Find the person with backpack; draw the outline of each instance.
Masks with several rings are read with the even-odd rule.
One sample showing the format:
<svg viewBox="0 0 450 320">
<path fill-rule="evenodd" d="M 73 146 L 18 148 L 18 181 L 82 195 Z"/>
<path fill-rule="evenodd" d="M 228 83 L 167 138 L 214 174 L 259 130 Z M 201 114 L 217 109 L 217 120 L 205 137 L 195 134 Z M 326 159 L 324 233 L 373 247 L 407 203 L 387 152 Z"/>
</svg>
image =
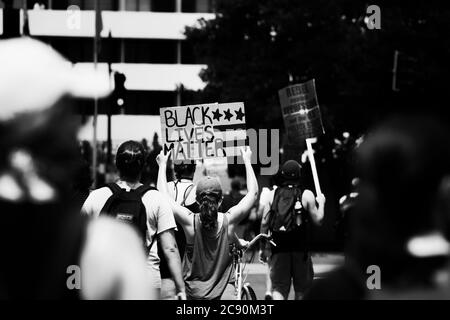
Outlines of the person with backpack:
<svg viewBox="0 0 450 320">
<path fill-rule="evenodd" d="M 174 234 L 176 227 L 174 216 L 168 203 L 164 201 L 159 192 L 154 187 L 146 186 L 139 182 L 145 160 L 145 150 L 140 142 L 128 141 L 119 146 L 116 157 L 116 165 L 119 172 L 120 180 L 107 186 L 93 191 L 89 196 L 83 206 L 82 213 L 95 218 L 101 216 L 111 216 L 119 220 L 132 225 L 141 236 L 142 244 L 147 254 L 147 263 L 151 280 L 156 289 L 161 290 L 161 282 L 157 244 L 159 242 L 167 260 L 170 271 L 175 282 L 178 299 L 185 299 L 184 283 L 181 274 L 181 262 Z"/>
<path fill-rule="evenodd" d="M 266 205 L 261 226 L 261 233 L 271 233 L 276 246 L 271 248 L 268 243 L 260 252 L 260 260 L 269 262 L 269 268 L 274 300 L 284 300 L 288 297 L 292 281 L 294 286 L 296 300 L 300 300 L 312 284 L 314 274 L 309 245 L 309 236 L 311 223 L 320 224 L 324 215 L 325 196 L 321 194 L 316 199 L 310 190 L 302 190 L 300 183 L 301 165 L 293 160 L 288 160 L 282 165 L 280 176 L 280 184 L 273 194 L 273 199 Z"/>
<path fill-rule="evenodd" d="M 175 180 L 168 182 L 168 188 L 171 198 L 180 205 L 187 208 L 193 212 L 198 212 L 198 204 L 195 199 L 196 188 L 193 182 L 193 178 L 195 173 L 196 167 L 195 161 L 184 161 L 179 163 L 175 163 L 174 166 Z M 173 280 L 164 255 L 158 242 L 158 253 L 161 261 L 160 265 L 161 283 L 161 299 L 165 300 L 169 299 L 173 299 L 175 290 L 175 284 Z M 177 231 L 175 231 L 175 235 L 180 255 L 183 258 L 186 244 L 186 238 L 182 226 L 177 222 Z"/>
<path fill-rule="evenodd" d="M 232 263 L 232 257 L 230 251 L 232 243 L 241 244 L 235 234 L 235 228 L 254 204 L 258 195 L 258 183 L 251 164 L 251 150 L 242 148 L 241 152 L 246 169 L 248 193 L 237 205 L 229 209 L 225 214 L 218 211 L 222 200 L 222 188 L 218 178 L 207 176 L 201 179 L 196 186 L 196 200 L 199 204 L 199 211 L 194 213 L 188 209 L 176 203 L 169 195 L 166 173 L 167 163 L 170 153 L 165 155 L 163 150 L 156 159 L 159 165 L 158 182 L 158 188 L 165 197 L 172 208 L 176 219 L 182 226 L 185 233 L 187 243 L 183 263 L 183 277 L 185 282 L 187 298 L 194 300 L 232 300 L 236 298 L 235 294 Z"/>
</svg>

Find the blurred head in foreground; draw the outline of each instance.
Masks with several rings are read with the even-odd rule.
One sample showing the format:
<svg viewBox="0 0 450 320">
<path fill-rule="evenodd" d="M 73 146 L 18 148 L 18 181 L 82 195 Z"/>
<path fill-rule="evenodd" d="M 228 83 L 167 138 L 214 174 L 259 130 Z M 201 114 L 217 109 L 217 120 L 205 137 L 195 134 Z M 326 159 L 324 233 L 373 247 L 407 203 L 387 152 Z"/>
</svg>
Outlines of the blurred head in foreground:
<svg viewBox="0 0 450 320">
<path fill-rule="evenodd" d="M 0 199 L 21 204 L 31 203 L 40 205 L 62 203 L 67 199 L 74 172 L 77 168 L 79 161 L 76 136 L 78 125 L 69 111 L 71 103 L 70 97 L 88 98 L 106 96 L 109 92 L 109 81 L 107 76 L 90 70 L 78 70 L 68 61 L 48 46 L 38 41 L 26 38 L 0 41 L 0 150 Z"/>
<path fill-rule="evenodd" d="M 446 128 L 436 120 L 430 118 L 410 117 L 399 117 L 384 122 L 370 134 L 358 150 L 358 166 L 360 181 L 358 188 L 360 193 L 357 209 L 356 219 L 353 226 L 354 238 L 349 251 L 364 270 L 371 265 L 378 265 L 382 271 L 383 281 L 393 285 L 429 282 L 433 271 L 445 262 L 446 252 L 438 253 L 430 251 L 430 255 L 420 258 L 408 250 L 408 243 L 414 237 L 434 232 L 444 232 L 441 222 L 446 214 L 442 209 L 442 203 L 446 201 L 441 192 L 443 184 L 450 172 L 450 145 L 449 134 Z"/>
<path fill-rule="evenodd" d="M 3 258 L 0 267 L 0 299 L 68 299 L 84 297 L 97 299 L 127 297 L 121 294 L 132 286 L 135 290 L 128 291 L 130 298 L 138 298 L 149 295 L 149 286 L 145 287 L 146 293 L 138 290 L 144 287 L 136 284 L 145 280 L 145 257 L 138 237 L 129 228 L 112 221 L 101 220 L 89 223 L 69 206 L 71 189 L 79 158 L 76 135 L 78 127 L 68 109 L 71 97 L 87 98 L 104 97 L 109 93 L 109 76 L 92 70 L 77 70 L 70 63 L 48 46 L 36 40 L 21 38 L 0 41 L 0 211 L 2 215 L 0 226 L 0 246 Z M 133 284 L 123 279 L 127 277 L 138 277 Z M 124 288 L 116 291 L 113 282 Z M 28 276 L 31 260 L 33 276 Z M 98 239 L 109 239 L 102 244 Z M 82 269 L 82 275 L 75 273 Z"/>
</svg>

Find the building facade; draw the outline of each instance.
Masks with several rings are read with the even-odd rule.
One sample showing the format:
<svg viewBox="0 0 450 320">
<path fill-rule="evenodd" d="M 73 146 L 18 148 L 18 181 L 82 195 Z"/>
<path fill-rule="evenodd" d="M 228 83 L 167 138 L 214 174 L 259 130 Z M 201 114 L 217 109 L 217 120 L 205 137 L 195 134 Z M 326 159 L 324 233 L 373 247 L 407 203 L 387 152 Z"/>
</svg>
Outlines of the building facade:
<svg viewBox="0 0 450 320">
<path fill-rule="evenodd" d="M 101 28 L 98 59 L 98 68 L 105 71 L 117 71 L 126 75 L 125 87 L 127 91 L 124 108 L 125 114 L 140 114 L 155 115 L 159 114 L 159 108 L 190 103 L 197 90 L 201 90 L 205 85 L 199 77 L 201 70 L 206 67 L 185 41 L 184 31 L 186 26 L 196 25 L 198 19 L 213 19 L 214 0 L 98 0 L 101 11 Z M 30 35 L 51 45 L 79 68 L 94 68 L 95 0 L 45 0 L 41 1 L 7 0 L 0 1 L 0 38 L 4 30 L 3 22 L 10 19 L 4 18 L 5 5 L 9 4 L 17 10 L 26 7 L 28 12 L 24 18 L 24 10 L 20 10 L 20 30 L 27 29 Z M 111 102 L 101 101 L 98 113 L 106 113 L 111 107 Z M 87 107 L 80 107 L 82 113 L 89 114 L 93 108 Z"/>
</svg>

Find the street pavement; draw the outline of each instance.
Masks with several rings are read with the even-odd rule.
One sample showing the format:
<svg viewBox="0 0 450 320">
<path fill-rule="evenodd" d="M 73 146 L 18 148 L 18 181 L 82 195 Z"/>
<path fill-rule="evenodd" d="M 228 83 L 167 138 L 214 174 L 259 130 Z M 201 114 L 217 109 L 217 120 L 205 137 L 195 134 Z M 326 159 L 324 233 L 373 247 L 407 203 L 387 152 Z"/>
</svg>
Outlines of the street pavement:
<svg viewBox="0 0 450 320">
<path fill-rule="evenodd" d="M 249 282 L 254 290 L 258 300 L 264 300 L 266 289 L 266 283 L 267 265 L 264 265 L 258 262 L 257 252 L 252 260 L 255 262 L 246 264 L 244 272 L 244 282 Z M 318 279 L 325 276 L 330 271 L 343 264 L 344 260 L 344 256 L 342 254 L 318 253 L 313 253 L 312 257 L 315 276 L 314 279 Z M 293 287 L 291 290 L 288 300 L 293 300 L 294 298 Z"/>
</svg>

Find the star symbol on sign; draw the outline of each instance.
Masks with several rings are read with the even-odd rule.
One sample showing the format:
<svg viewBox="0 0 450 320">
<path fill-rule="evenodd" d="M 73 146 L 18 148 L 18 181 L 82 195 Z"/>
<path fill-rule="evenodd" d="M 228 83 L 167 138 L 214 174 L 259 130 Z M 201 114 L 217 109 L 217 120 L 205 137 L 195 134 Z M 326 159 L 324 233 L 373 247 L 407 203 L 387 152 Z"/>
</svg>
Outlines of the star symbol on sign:
<svg viewBox="0 0 450 320">
<path fill-rule="evenodd" d="M 213 112 L 213 119 L 219 121 L 221 120 L 219 119 L 223 116 L 220 112 L 218 108 L 217 110 Z"/>
<path fill-rule="evenodd" d="M 226 120 L 230 121 L 230 120 L 233 116 L 231 112 L 230 113 L 230 109 L 227 110 L 223 113 L 225 114 L 225 118 Z"/>
<path fill-rule="evenodd" d="M 241 109 L 240 107 L 238 111 L 235 111 L 236 115 L 236 119 L 239 120 L 241 120 L 242 121 L 245 115 L 242 111 L 242 107 Z"/>
</svg>

